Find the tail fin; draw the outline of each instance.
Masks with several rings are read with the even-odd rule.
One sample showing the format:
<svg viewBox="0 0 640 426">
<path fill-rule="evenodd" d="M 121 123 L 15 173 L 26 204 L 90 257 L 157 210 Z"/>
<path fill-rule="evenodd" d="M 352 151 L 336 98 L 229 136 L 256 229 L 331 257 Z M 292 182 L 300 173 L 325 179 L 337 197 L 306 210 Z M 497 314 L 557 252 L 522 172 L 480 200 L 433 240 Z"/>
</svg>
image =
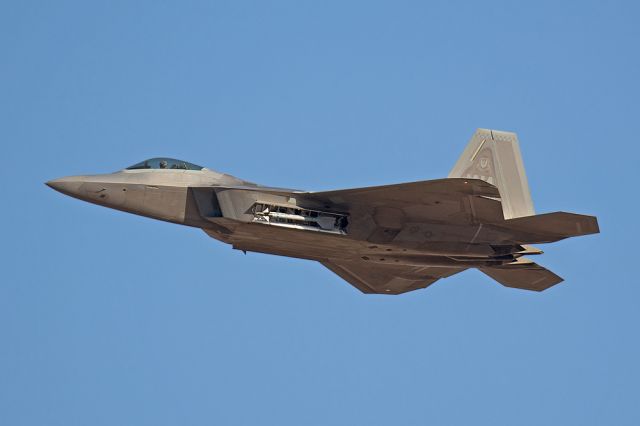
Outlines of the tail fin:
<svg viewBox="0 0 640 426">
<path fill-rule="evenodd" d="M 536 291 L 542 291 L 563 281 L 563 279 L 554 273 L 543 267 L 525 258 L 521 257 L 514 263 L 496 267 L 483 267 L 478 269 L 501 284 L 508 287 Z"/>
<path fill-rule="evenodd" d="M 516 133 L 484 129 L 477 129 L 461 156 L 449 174 L 450 178 L 461 177 L 481 179 L 497 186 L 501 196 L 504 218 L 509 219 L 518 217 L 535 215 L 533 204 L 518 143 Z"/>
</svg>

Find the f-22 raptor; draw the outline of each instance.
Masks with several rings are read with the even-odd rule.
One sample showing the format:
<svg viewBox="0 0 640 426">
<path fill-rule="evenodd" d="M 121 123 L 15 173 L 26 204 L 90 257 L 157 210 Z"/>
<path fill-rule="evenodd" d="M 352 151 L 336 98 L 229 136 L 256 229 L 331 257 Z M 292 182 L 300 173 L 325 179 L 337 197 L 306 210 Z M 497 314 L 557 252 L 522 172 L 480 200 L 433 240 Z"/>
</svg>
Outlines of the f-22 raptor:
<svg viewBox="0 0 640 426">
<path fill-rule="evenodd" d="M 570 237 L 599 233 L 596 217 L 564 212 L 535 214 L 516 133 L 478 128 L 447 178 L 407 183 L 339 190 L 312 192 L 263 186 L 183 161 L 167 158 L 152 158 L 115 173 L 66 177 L 47 182 L 48 186 L 64 194 L 92 203 L 169 222 L 200 228 L 210 237 L 232 245 L 234 249 L 306 259 L 317 261 L 364 293 L 399 294 L 427 287 L 442 278 L 475 268 L 507 287 L 537 291 L 541 291 L 561 282 L 562 278 L 525 257 L 543 252 L 530 244 L 549 243 Z"/>
</svg>

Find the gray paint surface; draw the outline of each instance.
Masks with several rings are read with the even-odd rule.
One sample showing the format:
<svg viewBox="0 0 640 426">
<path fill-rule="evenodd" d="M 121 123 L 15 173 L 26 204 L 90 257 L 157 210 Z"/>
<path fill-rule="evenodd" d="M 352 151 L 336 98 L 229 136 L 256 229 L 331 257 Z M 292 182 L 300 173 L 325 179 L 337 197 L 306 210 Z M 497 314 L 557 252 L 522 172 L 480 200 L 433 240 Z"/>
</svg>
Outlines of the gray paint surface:
<svg viewBox="0 0 640 426">
<path fill-rule="evenodd" d="M 426 287 L 434 282 L 470 268 L 476 268 L 505 286 L 540 291 L 559 283 L 563 279 L 523 256 L 543 253 L 529 244 L 554 242 L 569 237 L 598 233 L 599 229 L 596 217 L 560 212 L 535 215 L 516 133 L 478 128 L 447 179 L 321 192 L 311 192 L 262 186 L 204 168 L 200 170 L 164 169 L 128 169 L 108 174 L 66 177 L 46 182 L 50 187 L 64 194 L 95 204 L 174 223 L 201 228 L 211 237 L 231 245 L 236 249 L 313 260 L 319 262 L 364 293 L 398 294 Z"/>
</svg>

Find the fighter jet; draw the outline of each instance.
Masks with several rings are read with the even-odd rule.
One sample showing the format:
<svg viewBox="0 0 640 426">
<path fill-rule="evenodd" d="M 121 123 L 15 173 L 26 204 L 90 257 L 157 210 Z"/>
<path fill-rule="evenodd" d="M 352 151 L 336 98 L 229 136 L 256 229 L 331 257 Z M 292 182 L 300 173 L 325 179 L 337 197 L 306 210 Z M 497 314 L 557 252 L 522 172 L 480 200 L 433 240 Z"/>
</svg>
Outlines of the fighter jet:
<svg viewBox="0 0 640 426">
<path fill-rule="evenodd" d="M 389 185 L 316 192 L 263 186 L 187 162 L 168 158 L 151 158 L 115 173 L 66 177 L 46 182 L 48 186 L 64 194 L 95 204 L 178 224 L 201 228 L 207 235 L 244 252 L 257 252 L 317 261 L 362 292 L 380 294 L 399 294 L 424 288 L 439 280 L 475 267 L 504 286 L 535 291 L 541 291 L 561 282 L 562 278 L 523 256 L 542 254 L 533 244 L 550 243 L 570 237 L 598 233 L 599 229 L 596 217 L 564 212 L 535 214 L 516 133 L 478 128 L 447 178 Z"/>
</svg>

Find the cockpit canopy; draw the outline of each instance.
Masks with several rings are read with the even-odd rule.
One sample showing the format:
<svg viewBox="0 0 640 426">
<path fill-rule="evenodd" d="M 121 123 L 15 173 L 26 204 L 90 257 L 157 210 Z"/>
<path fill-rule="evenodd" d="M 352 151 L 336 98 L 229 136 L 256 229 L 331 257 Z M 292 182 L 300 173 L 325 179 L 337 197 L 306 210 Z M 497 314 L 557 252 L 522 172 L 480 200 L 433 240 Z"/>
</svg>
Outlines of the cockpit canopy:
<svg viewBox="0 0 640 426">
<path fill-rule="evenodd" d="M 152 158 L 136 164 L 126 168 L 126 170 L 151 169 L 162 169 L 185 170 L 202 170 L 203 167 L 187 162 L 180 160 L 169 158 Z"/>
</svg>

